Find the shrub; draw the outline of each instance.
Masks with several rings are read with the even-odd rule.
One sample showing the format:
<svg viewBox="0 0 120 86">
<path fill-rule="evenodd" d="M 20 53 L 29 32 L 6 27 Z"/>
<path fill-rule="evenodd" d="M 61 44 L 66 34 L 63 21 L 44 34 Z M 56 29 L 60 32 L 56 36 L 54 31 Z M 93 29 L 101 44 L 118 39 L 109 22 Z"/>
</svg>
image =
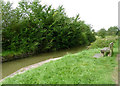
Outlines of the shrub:
<svg viewBox="0 0 120 86">
<path fill-rule="evenodd" d="M 108 47 L 111 42 L 116 43 L 117 39 L 118 41 L 117 35 L 116 37 L 114 36 L 108 37 L 110 36 L 106 36 L 106 38 L 101 38 L 103 39 L 99 38 L 95 41 L 96 42 L 91 43 L 90 48 L 99 48 Z"/>
<path fill-rule="evenodd" d="M 19 2 L 19 6 L 14 9 L 12 9 L 12 5 L 9 1 L 9 3 L 2 3 L 3 9 L 2 8 L 3 20 L 3 24 L 2 24 L 4 29 L 3 30 L 2 42 L 3 52 L 6 51 L 14 51 L 16 52 L 21 50 L 22 51 L 27 53 L 30 52 L 34 53 L 45 52 L 49 51 L 62 49 L 74 47 L 74 46 L 85 45 L 95 41 L 95 37 L 93 33 L 92 35 L 91 27 L 79 19 L 79 15 L 75 16 L 77 17 L 71 17 L 73 18 L 68 17 L 64 11 L 64 7 L 60 6 L 56 9 L 52 9 L 51 6 L 43 5 L 42 6 L 40 2 Z M 8 14 L 8 15 L 6 14 L 7 12 Z"/>
</svg>

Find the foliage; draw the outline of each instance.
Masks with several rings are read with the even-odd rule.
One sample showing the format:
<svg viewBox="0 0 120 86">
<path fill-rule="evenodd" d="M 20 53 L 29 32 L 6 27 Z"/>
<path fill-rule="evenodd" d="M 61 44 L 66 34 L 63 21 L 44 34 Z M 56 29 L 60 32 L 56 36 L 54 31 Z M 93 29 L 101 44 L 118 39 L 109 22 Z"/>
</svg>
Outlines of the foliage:
<svg viewBox="0 0 120 86">
<path fill-rule="evenodd" d="M 97 32 L 94 31 L 96 30 L 92 29 L 92 33 L 95 35 L 97 35 Z"/>
<path fill-rule="evenodd" d="M 15 55 L 19 55 L 22 54 L 22 51 L 17 52 L 13 51 L 4 51 L 2 54 L 2 56 L 6 56 L 11 55 L 11 56 Z"/>
<path fill-rule="evenodd" d="M 100 51 L 100 47 L 99 49 L 95 49 L 85 50 L 76 54 L 69 54 L 65 56 L 61 59 L 60 60 L 52 61 L 48 63 L 44 64 L 38 68 L 32 69 L 21 74 L 18 74 L 12 77 L 13 78 L 8 78 L 3 81 L 3 84 L 114 84 L 116 83 L 112 80 L 112 76 L 111 76 L 114 69 L 117 65 L 116 60 L 116 53 L 117 55 L 118 49 L 116 48 L 114 48 L 114 53 L 113 57 L 109 57 L 99 58 L 100 59 L 93 58 L 93 55 L 99 52 Z"/>
<path fill-rule="evenodd" d="M 109 35 L 113 35 L 113 36 L 117 35 L 118 27 L 117 26 L 113 26 L 113 27 L 108 28 L 107 34 Z"/>
<path fill-rule="evenodd" d="M 107 29 L 109 30 L 105 30 L 104 28 L 102 28 L 98 31 L 97 32 L 97 33 L 94 32 L 94 30 L 92 31 L 96 34 L 95 35 L 102 36 L 100 37 L 105 38 L 105 36 L 114 36 L 119 35 L 119 30 L 117 26 L 112 26 Z"/>
<path fill-rule="evenodd" d="M 78 15 L 75 17 L 69 18 L 64 11 L 64 8 L 61 6 L 60 5 L 57 9 L 53 9 L 52 6 L 43 5 L 42 6 L 40 2 L 19 2 L 19 6 L 14 9 L 12 8 L 12 4 L 9 2 L 5 3 L 4 1 L 2 4 L 2 11 L 3 17 L 2 24 L 4 29 L 3 30 L 3 35 L 2 37 L 3 41 L 2 45 L 3 49 L 3 53 L 5 51 L 11 51 L 18 52 L 20 51 L 28 53 L 28 52 L 37 53 L 50 51 L 55 50 L 63 49 L 72 47 L 77 46 L 89 44 L 94 41 L 95 41 L 95 37 L 93 33 L 92 35 L 91 27 L 80 20 L 79 15 Z"/>
<path fill-rule="evenodd" d="M 106 34 L 106 30 L 103 28 L 98 31 L 98 36 L 101 36 L 99 37 L 105 38 Z"/>
<path fill-rule="evenodd" d="M 113 48 L 114 47 L 115 47 L 119 46 L 117 45 L 118 41 L 117 43 L 118 37 L 116 36 L 106 36 L 106 38 L 97 38 L 97 40 L 95 42 L 91 43 L 90 48 L 99 48 L 108 47 L 111 42 L 115 43 L 114 44 Z"/>
</svg>

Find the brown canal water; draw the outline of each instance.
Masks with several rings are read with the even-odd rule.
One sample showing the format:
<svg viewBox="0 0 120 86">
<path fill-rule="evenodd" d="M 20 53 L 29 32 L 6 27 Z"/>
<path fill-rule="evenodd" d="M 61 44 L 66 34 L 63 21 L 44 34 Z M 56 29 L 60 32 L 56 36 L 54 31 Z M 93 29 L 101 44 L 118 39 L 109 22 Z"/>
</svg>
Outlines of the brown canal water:
<svg viewBox="0 0 120 86">
<path fill-rule="evenodd" d="M 9 75 L 22 68 L 36 63 L 46 60 L 51 58 L 55 58 L 63 56 L 67 54 L 73 54 L 81 51 L 86 49 L 86 47 L 73 47 L 75 48 L 61 50 L 53 52 L 43 53 L 40 54 L 36 56 L 26 58 L 14 60 L 9 62 L 6 62 L 2 64 L 2 78 L 4 78 Z"/>
</svg>

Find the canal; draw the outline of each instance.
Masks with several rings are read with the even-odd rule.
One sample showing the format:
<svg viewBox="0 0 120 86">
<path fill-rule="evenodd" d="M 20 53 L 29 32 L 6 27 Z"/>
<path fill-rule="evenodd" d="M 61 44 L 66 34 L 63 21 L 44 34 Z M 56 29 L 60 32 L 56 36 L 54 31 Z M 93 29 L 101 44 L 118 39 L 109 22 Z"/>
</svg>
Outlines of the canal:
<svg viewBox="0 0 120 86">
<path fill-rule="evenodd" d="M 43 53 L 40 54 L 36 56 L 26 58 L 14 60 L 12 61 L 6 62 L 2 64 L 2 78 L 4 78 L 9 75 L 22 68 L 36 63 L 46 60 L 51 58 L 55 58 L 63 56 L 67 54 L 73 54 L 81 51 L 87 48 L 85 47 L 73 47 L 75 48 L 61 50 L 53 52 Z"/>
</svg>

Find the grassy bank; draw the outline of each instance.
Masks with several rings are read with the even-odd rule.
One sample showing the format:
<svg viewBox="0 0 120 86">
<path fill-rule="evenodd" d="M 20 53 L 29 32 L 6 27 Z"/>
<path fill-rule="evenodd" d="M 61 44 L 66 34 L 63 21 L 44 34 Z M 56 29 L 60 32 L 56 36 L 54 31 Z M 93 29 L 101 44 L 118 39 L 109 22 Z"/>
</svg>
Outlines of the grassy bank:
<svg viewBox="0 0 120 86">
<path fill-rule="evenodd" d="M 99 53 L 99 52 L 101 48 L 95 49 L 93 49 L 85 50 L 76 54 L 70 54 L 65 56 L 61 59 L 56 61 L 52 61 L 41 66 L 37 68 L 29 70 L 22 74 L 15 75 L 15 76 L 11 78 L 7 78 L 7 79 L 3 81 L 3 84 L 115 84 L 115 83 L 112 78 L 112 74 L 114 70 L 114 68 L 117 66 L 116 57 L 118 51 L 117 44 L 116 42 L 115 47 L 117 48 L 114 48 L 114 55 L 111 57 L 107 57 L 97 58 L 99 59 L 93 58 L 93 56 L 94 54 Z"/>
<path fill-rule="evenodd" d="M 35 55 L 33 53 L 29 53 L 21 51 L 5 51 L 3 52 L 2 53 L 2 62 L 5 62 L 13 60 L 18 59 L 29 57 Z"/>
</svg>

